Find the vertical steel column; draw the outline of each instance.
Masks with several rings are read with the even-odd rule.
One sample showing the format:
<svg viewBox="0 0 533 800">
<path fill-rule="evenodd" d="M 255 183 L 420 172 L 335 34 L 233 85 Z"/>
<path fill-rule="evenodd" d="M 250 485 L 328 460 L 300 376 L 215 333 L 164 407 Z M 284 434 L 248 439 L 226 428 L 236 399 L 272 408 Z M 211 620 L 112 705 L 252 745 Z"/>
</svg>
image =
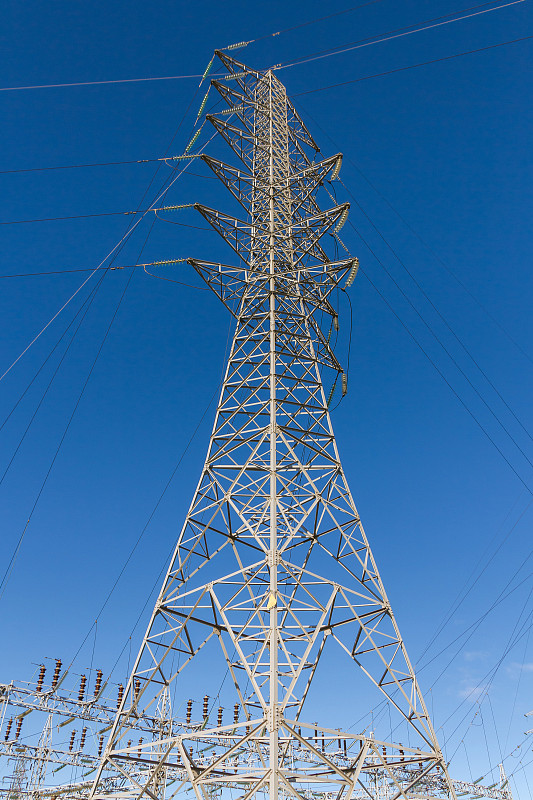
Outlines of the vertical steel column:
<svg viewBox="0 0 533 800">
<path fill-rule="evenodd" d="M 290 258 L 290 244 L 285 235 L 291 219 L 290 190 L 286 186 L 289 174 L 287 118 L 287 102 L 285 88 L 269 71 L 257 87 L 256 97 L 258 104 L 255 113 L 254 126 L 256 138 L 254 149 L 254 177 L 255 187 L 252 220 L 256 232 L 261 231 L 268 220 L 268 241 L 264 242 L 262 234 L 257 235 L 256 245 L 250 260 L 250 267 L 267 271 L 269 275 L 269 441 L 270 445 L 269 545 L 268 559 L 269 573 L 269 599 L 268 603 L 269 623 L 268 645 L 269 649 L 269 698 L 268 719 L 269 741 L 269 792 L 271 798 L 277 798 L 279 781 L 279 693 L 277 580 L 279 556 L 278 550 L 277 419 L 277 357 L 276 353 L 277 341 L 276 299 L 277 285 L 276 273 L 280 260 L 284 266 Z"/>
<path fill-rule="evenodd" d="M 270 548 L 269 553 L 270 587 L 269 606 L 270 642 L 269 739 L 270 799 L 274 800 L 278 795 L 278 684 L 277 581 L 277 481 L 276 477 L 277 463 L 276 443 L 277 437 L 276 414 L 276 290 L 275 267 L 275 197 L 273 117 L 272 88 L 272 73 L 269 73 L 269 207 L 270 213 L 269 228 L 270 232 L 269 247 L 270 296 L 269 300 L 270 310 Z"/>
</svg>

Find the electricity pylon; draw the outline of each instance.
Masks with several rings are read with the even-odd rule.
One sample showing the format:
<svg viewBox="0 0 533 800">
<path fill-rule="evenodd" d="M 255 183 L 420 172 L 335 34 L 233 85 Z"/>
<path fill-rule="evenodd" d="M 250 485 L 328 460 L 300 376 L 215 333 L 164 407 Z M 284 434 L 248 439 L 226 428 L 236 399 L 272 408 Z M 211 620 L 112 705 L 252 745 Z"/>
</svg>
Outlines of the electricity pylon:
<svg viewBox="0 0 533 800">
<path fill-rule="evenodd" d="M 116 770 L 125 779 L 119 796 L 145 796 L 159 800 L 192 788 L 197 800 L 216 794 L 246 800 L 255 796 L 309 798 L 382 797 L 384 784 L 390 798 L 433 795 L 456 796 L 432 724 L 342 469 L 322 381 L 322 370 L 332 368 L 346 390 L 346 378 L 331 346 L 329 332 L 338 320 L 329 295 L 343 282 L 354 279 L 358 259 L 329 260 L 321 240 L 328 231 L 336 234 L 348 215 L 348 203 L 321 211 L 316 198 L 319 187 L 339 174 L 341 154 L 317 161 L 318 148 L 273 71 L 257 72 L 220 52 L 216 53 L 227 73 L 211 83 L 227 106 L 223 112 L 206 116 L 241 162 L 233 167 L 207 155 L 200 156 L 237 199 L 246 219 L 240 219 L 202 205 L 194 206 L 240 257 L 240 266 L 188 259 L 236 318 L 236 327 L 204 468 L 102 757 L 91 797 L 106 795 L 101 779 L 105 769 Z M 304 706 L 324 652 L 336 646 L 360 677 L 374 687 L 409 734 L 408 747 L 377 739 L 375 732 L 357 733 L 308 722 Z M 237 700 L 234 724 L 211 723 L 206 700 L 202 719 L 158 727 L 141 745 L 127 741 L 144 715 L 154 716 L 170 686 L 179 686 L 187 668 L 214 653 L 214 645 L 220 647 Z M 164 776 L 170 772 L 181 777 L 170 789 Z"/>
</svg>

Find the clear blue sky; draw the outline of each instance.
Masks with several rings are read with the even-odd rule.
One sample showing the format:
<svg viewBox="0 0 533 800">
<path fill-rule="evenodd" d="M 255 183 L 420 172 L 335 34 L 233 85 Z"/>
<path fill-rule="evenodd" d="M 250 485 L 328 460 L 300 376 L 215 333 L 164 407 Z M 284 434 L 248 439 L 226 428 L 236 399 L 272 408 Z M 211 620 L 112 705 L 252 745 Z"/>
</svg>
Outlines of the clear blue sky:
<svg viewBox="0 0 533 800">
<path fill-rule="evenodd" d="M 333 417 L 345 470 L 413 661 L 421 667 L 420 678 L 455 777 L 479 778 L 523 740 L 533 699 L 533 568 L 531 499 L 533 490 L 533 381 L 531 237 L 532 185 L 532 40 L 492 47 L 533 34 L 531 0 L 441 26 L 468 6 L 451 0 L 361 3 L 361 8 L 283 33 L 295 25 L 346 9 L 344 2 L 196 2 L 16 2 L 4 9 L 1 88 L 201 74 L 216 47 L 265 36 L 234 55 L 258 68 L 291 63 L 326 50 L 436 20 L 429 29 L 278 71 L 325 156 L 340 150 L 346 155 L 341 177 L 361 209 L 339 183 L 338 200 L 352 199 L 351 222 L 342 235 L 363 268 L 351 291 L 354 315 L 348 395 Z M 178 532 L 202 464 L 214 410 L 206 411 L 220 378 L 230 319 L 214 295 L 152 278 L 135 271 L 31 519 L 0 603 L 1 681 L 29 679 L 45 656 L 70 661 L 90 631 L 72 670 L 111 669 L 157 581 Z M 202 96 L 197 78 L 0 92 L 0 222 L 145 209 L 169 174 L 164 166 L 142 200 L 157 165 L 138 163 L 54 171 L 5 172 L 62 165 L 134 161 L 183 152 Z M 39 409 L 39 403 L 66 347 L 71 328 L 0 432 L 0 477 L 8 466 L 35 411 L 35 417 L 0 487 L 1 574 L 8 565 L 131 272 L 108 273 Z M 104 217 L 0 226 L 3 240 L 0 275 L 95 267 L 121 238 L 131 217 Z M 1 375 L 87 276 L 85 272 L 0 280 Z M 148 219 L 118 255 L 116 265 L 224 252 L 210 233 Z M 0 383 L 0 425 L 97 282 L 94 278 Z M 179 180 L 164 199 L 170 203 L 200 202 L 229 210 L 229 200 L 214 181 L 192 175 Z M 200 426 L 164 498 L 101 615 L 100 610 L 196 427 Z M 531 741 L 504 762 L 510 772 L 532 759 Z M 342 306 L 339 355 L 347 363 L 349 312 Z M 520 798 L 528 797 L 528 767 L 515 775 Z M 198 284 L 183 264 L 163 274 Z M 146 620 L 146 608 L 131 640 L 134 652 Z M 128 647 L 113 677 L 126 677 Z M 191 211 L 173 219 L 202 226 Z"/>
</svg>

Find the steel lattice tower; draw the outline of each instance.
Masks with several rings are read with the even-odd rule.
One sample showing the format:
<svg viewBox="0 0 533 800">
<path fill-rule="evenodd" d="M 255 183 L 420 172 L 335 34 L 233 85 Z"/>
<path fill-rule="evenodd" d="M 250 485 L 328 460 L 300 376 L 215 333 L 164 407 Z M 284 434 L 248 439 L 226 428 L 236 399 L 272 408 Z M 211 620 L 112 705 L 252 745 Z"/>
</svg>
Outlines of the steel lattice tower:
<svg viewBox="0 0 533 800">
<path fill-rule="evenodd" d="M 102 779 L 109 768 L 123 776 L 123 788 L 113 796 L 171 798 L 192 787 L 197 800 L 216 794 L 246 800 L 255 796 L 313 798 L 383 797 L 385 783 L 389 798 L 438 795 L 455 797 L 440 748 L 340 462 L 321 377 L 324 367 L 342 373 L 320 321 L 336 322 L 336 313 L 328 297 L 341 281 L 354 278 L 358 259 L 330 261 L 320 241 L 325 233 L 337 230 L 348 215 L 347 203 L 322 212 L 315 197 L 321 184 L 339 174 L 341 155 L 316 162 L 318 149 L 273 71 L 257 72 L 218 52 L 228 74 L 212 83 L 227 105 L 225 112 L 206 116 L 241 161 L 236 168 L 206 155 L 201 156 L 244 208 L 244 221 L 204 206 L 195 207 L 235 250 L 241 266 L 188 260 L 236 318 L 236 327 L 204 468 L 106 746 L 91 796 L 107 795 Z M 304 705 L 325 646 L 344 651 L 358 674 L 376 687 L 409 733 L 409 747 L 382 741 L 373 735 L 327 728 L 305 720 Z M 234 723 L 212 725 L 206 713 L 200 723 L 168 719 L 168 688 L 218 640 L 239 702 Z M 158 718 L 162 721 L 142 745 L 127 742 L 142 716 Z"/>
</svg>

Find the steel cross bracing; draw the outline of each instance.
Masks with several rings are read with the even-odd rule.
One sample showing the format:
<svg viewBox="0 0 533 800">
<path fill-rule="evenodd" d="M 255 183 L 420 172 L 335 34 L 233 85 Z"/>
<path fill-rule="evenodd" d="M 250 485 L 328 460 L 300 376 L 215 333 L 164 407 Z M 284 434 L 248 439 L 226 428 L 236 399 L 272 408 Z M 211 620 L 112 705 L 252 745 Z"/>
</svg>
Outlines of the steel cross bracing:
<svg viewBox="0 0 533 800">
<path fill-rule="evenodd" d="M 228 75 L 212 82 L 230 112 L 207 117 L 241 162 L 236 168 L 204 154 L 204 160 L 241 204 L 244 220 L 198 204 L 196 208 L 239 256 L 239 266 L 190 259 L 191 264 L 237 318 L 236 327 L 204 468 L 103 755 L 90 796 L 98 798 L 107 792 L 101 780 L 109 768 L 125 778 L 120 796 L 173 797 L 188 787 L 201 800 L 215 792 L 245 800 L 254 796 L 335 798 L 378 797 L 377 770 L 386 773 L 392 799 L 430 794 L 456 796 L 437 739 L 341 466 L 322 383 L 321 368 L 340 370 L 327 330 L 337 317 L 329 295 L 356 265 L 354 258 L 331 262 L 323 246 L 325 233 L 338 230 L 347 216 L 348 203 L 322 211 L 315 196 L 321 184 L 338 173 L 341 155 L 316 162 L 318 149 L 273 71 L 257 72 L 218 52 Z M 358 673 L 377 689 L 409 733 L 409 748 L 374 738 L 320 726 L 321 744 L 315 726 L 305 720 L 304 705 L 326 645 L 351 660 Z M 158 730 L 139 748 L 125 743 L 143 715 L 154 716 L 163 695 L 194 659 L 211 658 L 216 644 L 224 658 L 242 717 L 232 725 L 212 725 L 206 716 L 201 729 Z M 177 787 L 165 790 L 165 771 L 182 769 L 184 778 Z"/>
</svg>

